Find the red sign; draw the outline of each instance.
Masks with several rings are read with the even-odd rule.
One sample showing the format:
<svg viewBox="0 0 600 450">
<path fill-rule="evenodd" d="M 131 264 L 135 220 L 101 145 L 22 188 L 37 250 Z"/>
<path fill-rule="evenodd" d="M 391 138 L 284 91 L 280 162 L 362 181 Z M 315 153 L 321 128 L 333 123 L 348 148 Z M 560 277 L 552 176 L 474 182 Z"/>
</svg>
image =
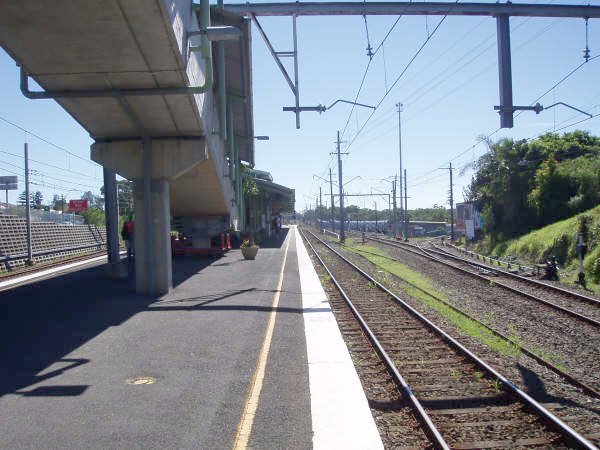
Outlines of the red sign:
<svg viewBox="0 0 600 450">
<path fill-rule="evenodd" d="M 69 210 L 72 211 L 77 212 L 84 211 L 88 209 L 88 200 L 86 199 L 82 199 L 78 200 L 70 200 L 69 203 Z"/>
</svg>

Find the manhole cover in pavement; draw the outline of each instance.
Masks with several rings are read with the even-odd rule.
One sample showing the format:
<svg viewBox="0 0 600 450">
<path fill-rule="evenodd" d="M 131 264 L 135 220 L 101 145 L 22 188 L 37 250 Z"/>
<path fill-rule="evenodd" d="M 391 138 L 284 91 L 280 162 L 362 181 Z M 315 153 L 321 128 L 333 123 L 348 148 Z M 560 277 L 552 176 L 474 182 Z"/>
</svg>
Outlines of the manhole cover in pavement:
<svg viewBox="0 0 600 450">
<path fill-rule="evenodd" d="M 156 378 L 149 376 L 139 376 L 141 377 L 136 377 L 127 379 L 125 383 L 132 385 L 145 385 L 154 384 L 157 380 Z"/>
</svg>

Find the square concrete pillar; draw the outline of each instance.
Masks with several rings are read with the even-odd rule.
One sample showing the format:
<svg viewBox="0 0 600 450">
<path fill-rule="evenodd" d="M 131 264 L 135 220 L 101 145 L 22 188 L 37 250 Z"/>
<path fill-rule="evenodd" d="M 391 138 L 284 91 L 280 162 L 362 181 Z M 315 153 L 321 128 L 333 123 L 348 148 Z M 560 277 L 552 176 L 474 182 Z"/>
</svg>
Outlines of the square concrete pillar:
<svg viewBox="0 0 600 450">
<path fill-rule="evenodd" d="M 169 184 L 166 179 L 151 180 L 151 211 L 149 211 L 152 231 L 149 237 L 147 230 L 147 221 L 143 193 L 143 180 L 134 180 L 135 222 L 135 243 L 136 292 L 140 294 L 157 296 L 167 293 L 172 287 L 172 263 L 170 233 L 170 213 Z"/>
</svg>

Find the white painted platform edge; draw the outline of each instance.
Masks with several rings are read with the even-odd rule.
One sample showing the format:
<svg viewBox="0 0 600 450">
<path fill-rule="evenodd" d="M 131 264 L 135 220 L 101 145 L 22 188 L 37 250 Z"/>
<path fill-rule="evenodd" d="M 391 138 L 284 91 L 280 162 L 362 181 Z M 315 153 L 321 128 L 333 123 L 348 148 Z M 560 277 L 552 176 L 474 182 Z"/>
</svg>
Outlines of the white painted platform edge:
<svg viewBox="0 0 600 450">
<path fill-rule="evenodd" d="M 27 281 L 35 281 L 36 279 L 45 277 L 52 274 L 95 262 L 108 258 L 104 255 L 83 260 L 55 267 L 45 270 L 37 271 L 33 273 L 1 282 L 0 283 L 0 289 L 10 287 L 14 285 L 20 285 Z M 121 256 L 127 252 L 120 252 Z"/>
<path fill-rule="evenodd" d="M 296 226 L 296 243 L 303 304 L 309 378 L 313 435 L 313 446 L 314 450 L 329 449 L 380 449 L 384 448 L 359 379 L 325 293 Z"/>
</svg>

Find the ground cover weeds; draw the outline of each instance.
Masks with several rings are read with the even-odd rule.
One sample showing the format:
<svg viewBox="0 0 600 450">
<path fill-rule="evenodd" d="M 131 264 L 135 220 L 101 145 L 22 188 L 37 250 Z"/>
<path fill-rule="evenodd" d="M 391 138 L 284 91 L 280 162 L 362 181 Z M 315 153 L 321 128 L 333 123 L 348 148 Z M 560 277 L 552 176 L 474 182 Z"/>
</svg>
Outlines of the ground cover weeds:
<svg viewBox="0 0 600 450">
<path fill-rule="evenodd" d="M 406 265 L 393 259 L 379 248 L 365 245 L 356 245 L 351 247 L 347 245 L 347 249 L 365 258 L 380 268 L 398 277 L 406 282 L 402 288 L 406 293 L 437 312 L 466 334 L 484 343 L 501 354 L 516 356 L 520 353 L 520 349 L 509 341 L 499 337 L 479 323 L 456 311 L 438 299 L 448 301 L 445 294 L 437 290 L 430 279 L 423 274 L 412 270 Z"/>
</svg>

